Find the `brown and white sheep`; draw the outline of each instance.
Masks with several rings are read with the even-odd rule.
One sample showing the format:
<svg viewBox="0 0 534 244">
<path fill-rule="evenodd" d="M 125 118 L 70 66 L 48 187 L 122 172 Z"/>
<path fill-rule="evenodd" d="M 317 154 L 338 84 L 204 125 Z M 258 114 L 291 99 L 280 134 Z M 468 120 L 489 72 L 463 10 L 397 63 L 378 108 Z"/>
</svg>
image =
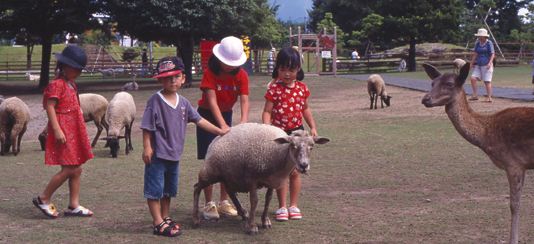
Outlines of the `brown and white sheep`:
<svg viewBox="0 0 534 244">
<path fill-rule="evenodd" d="M 253 123 L 247 123 L 232 127 L 231 131 L 225 135 L 217 137 L 209 146 L 204 163 L 199 173 L 198 180 L 194 187 L 194 202 L 192 219 L 194 228 L 198 227 L 200 220 L 198 211 L 199 194 L 205 187 L 218 182 L 223 182 L 239 214 L 244 220 L 248 219 L 247 226 L 247 232 L 252 235 L 258 234 L 258 228 L 254 222 L 255 211 L 258 202 L 257 189 L 264 187 L 268 188 L 266 195 L 265 205 L 261 220 L 263 228 L 271 228 L 271 222 L 268 216 L 268 209 L 272 196 L 273 189 L 279 189 L 286 181 L 291 173 L 295 168 L 302 173 L 307 173 L 310 167 L 310 154 L 315 144 L 325 144 L 331 140 L 323 137 L 313 137 L 303 130 L 295 131 L 290 137 L 281 129 L 273 126 Z M 250 192 L 251 209 L 248 213 L 243 208 L 237 197 L 237 192 Z"/>
<path fill-rule="evenodd" d="M 368 93 L 370 97 L 370 109 L 372 109 L 373 107 L 373 101 L 375 105 L 374 109 L 377 109 L 377 100 L 380 95 L 381 103 L 381 107 L 384 108 L 384 101 L 388 107 L 389 105 L 390 107 L 390 102 L 391 96 L 387 95 L 387 93 L 385 90 L 385 83 L 383 79 L 377 74 L 372 74 L 368 79 L 367 85 L 368 91 Z"/>
<path fill-rule="evenodd" d="M 16 97 L 12 97 L 4 100 L 0 105 L 0 155 L 4 156 L 4 154 L 9 152 L 10 147 L 12 146 L 12 150 L 15 157 L 20 151 L 21 139 L 25 132 L 26 132 L 27 126 L 30 120 L 30 111 L 27 105 L 20 99 Z"/>
<path fill-rule="evenodd" d="M 454 70 L 453 68 L 453 73 L 459 73 L 460 69 L 466 64 L 466 61 L 462 59 L 455 59 L 453 62 Z"/>
</svg>

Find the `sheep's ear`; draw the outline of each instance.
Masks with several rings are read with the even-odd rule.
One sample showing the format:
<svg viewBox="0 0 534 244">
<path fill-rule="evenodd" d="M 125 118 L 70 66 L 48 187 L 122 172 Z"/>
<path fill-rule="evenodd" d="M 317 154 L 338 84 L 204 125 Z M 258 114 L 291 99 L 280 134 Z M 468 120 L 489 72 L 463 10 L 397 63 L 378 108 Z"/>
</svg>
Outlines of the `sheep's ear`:
<svg viewBox="0 0 534 244">
<path fill-rule="evenodd" d="M 425 71 L 431 80 L 433 80 L 438 77 L 441 76 L 441 73 L 433 66 L 429 64 L 425 63 L 423 63 L 423 68 L 424 66 Z"/>
<path fill-rule="evenodd" d="M 103 137 L 105 138 L 101 138 L 98 140 L 107 140 L 111 138 L 108 137 Z"/>
<path fill-rule="evenodd" d="M 289 138 L 289 136 L 285 136 L 287 137 L 280 137 L 273 140 L 278 144 L 281 144 L 290 143 Z"/>
<path fill-rule="evenodd" d="M 324 137 L 314 136 L 313 139 L 316 144 L 325 144 L 331 141 L 329 138 Z"/>
<path fill-rule="evenodd" d="M 118 136 L 117 139 L 124 139 L 126 137 L 124 136 Z"/>
</svg>

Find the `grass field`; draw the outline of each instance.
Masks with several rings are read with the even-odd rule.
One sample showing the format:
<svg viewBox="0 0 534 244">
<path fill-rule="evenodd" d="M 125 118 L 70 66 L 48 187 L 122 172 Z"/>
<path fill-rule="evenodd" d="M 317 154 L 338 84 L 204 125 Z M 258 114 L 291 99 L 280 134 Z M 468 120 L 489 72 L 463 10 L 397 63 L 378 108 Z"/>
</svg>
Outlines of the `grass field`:
<svg viewBox="0 0 534 244">
<path fill-rule="evenodd" d="M 23 139 L 21 153 L 15 157 L 10 154 L 0 158 L 0 243 L 166 243 L 170 241 L 189 243 L 500 243 L 508 240 L 510 217 L 507 180 L 504 172 L 495 167 L 483 152 L 463 139 L 455 130 L 441 108 L 426 109 L 420 102 L 425 93 L 394 87 L 388 87 L 388 94 L 392 96 L 392 107 L 370 111 L 365 81 L 326 77 L 309 77 L 305 79 L 312 93 L 310 103 L 319 134 L 333 139 L 329 144 L 317 146 L 313 152 L 310 174 L 302 177 L 302 194 L 298 204 L 305 218 L 297 221 L 274 222 L 277 200 L 274 196 L 269 212 L 274 225 L 272 230 L 261 230 L 258 236 L 245 235 L 245 222 L 238 218 L 225 218 L 217 222 L 203 221 L 198 229 L 191 228 L 193 186 L 202 162 L 196 159 L 195 127 L 192 123 L 188 128 L 185 150 L 180 165 L 180 176 L 178 196 L 171 204 L 171 216 L 182 225 L 183 235 L 175 239 L 154 236 L 151 232 L 151 218 L 142 193 L 144 167 L 141 158 L 141 133 L 138 129 L 147 98 L 161 87 L 152 80 L 139 79 L 140 90 L 131 92 L 136 101 L 138 111 L 133 133 L 134 152 L 124 156 L 124 143 L 117 159 L 110 158 L 108 149 L 100 141 L 94 149 L 95 158 L 84 165 L 80 202 L 96 213 L 92 218 L 68 218 L 48 219 L 32 205 L 31 199 L 40 194 L 58 167 L 44 166 L 44 152 L 40 150 L 36 137 L 46 122 L 40 103 L 43 96 L 37 92 L 19 95 L 29 106 L 32 112 L 30 127 Z M 534 243 L 534 196 L 532 172 L 528 172 L 520 214 L 519 236 L 522 243 Z M 268 77 L 250 77 L 250 122 L 260 122 Z M 91 92 L 101 94 L 109 100 L 123 85 L 109 82 L 82 82 L 77 85 L 81 93 Z M 517 106 L 533 106 L 532 102 L 526 102 L 495 98 L 492 104 L 477 102 L 470 104 L 476 112 L 486 113 Z M 60 212 L 66 211 L 68 202 L 68 187 L 65 183 L 51 199 Z M 178 91 L 195 105 L 201 95 L 196 81 L 194 88 Z M 256 216 L 261 213 L 265 190 L 261 190 Z M 247 194 L 240 193 L 239 198 L 246 208 L 250 207 Z M 96 131 L 91 121 L 87 125 L 91 139 Z M 239 118 L 241 109 L 236 105 L 233 118 Z M 508 71 L 511 77 L 516 72 L 529 72 L 526 66 L 522 70 Z M 400 75 L 420 75 L 415 72 Z M 255 223 L 262 225 L 258 217 Z"/>
</svg>

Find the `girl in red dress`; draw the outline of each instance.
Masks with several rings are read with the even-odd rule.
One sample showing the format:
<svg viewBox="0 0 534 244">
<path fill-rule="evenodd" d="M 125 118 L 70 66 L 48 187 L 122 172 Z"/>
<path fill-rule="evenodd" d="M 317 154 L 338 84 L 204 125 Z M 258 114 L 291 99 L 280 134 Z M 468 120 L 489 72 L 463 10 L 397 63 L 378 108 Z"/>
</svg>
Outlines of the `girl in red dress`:
<svg viewBox="0 0 534 244">
<path fill-rule="evenodd" d="M 58 62 L 56 69 L 57 74 L 53 81 L 44 89 L 43 106 L 47 113 L 49 121 L 45 153 L 45 165 L 61 165 L 61 171 L 54 175 L 41 195 L 33 199 L 33 204 L 47 216 L 54 218 L 59 215 L 51 201 L 51 195 L 68 179 L 69 187 L 69 206 L 64 216 L 81 216 L 88 217 L 92 216 L 93 212 L 81 206 L 78 202 L 82 164 L 93 157 L 88 135 L 79 103 L 78 94 L 74 81 L 81 73 L 87 62 L 87 57 L 83 49 L 77 46 L 68 46 L 60 53 L 55 53 Z"/>
</svg>

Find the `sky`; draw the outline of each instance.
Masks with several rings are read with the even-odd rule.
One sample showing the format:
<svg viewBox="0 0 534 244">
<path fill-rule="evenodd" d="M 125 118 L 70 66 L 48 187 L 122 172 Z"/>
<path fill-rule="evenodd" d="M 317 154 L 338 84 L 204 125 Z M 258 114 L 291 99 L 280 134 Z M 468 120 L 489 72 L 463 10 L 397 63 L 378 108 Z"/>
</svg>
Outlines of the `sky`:
<svg viewBox="0 0 534 244">
<path fill-rule="evenodd" d="M 305 18 L 309 18 L 307 11 L 312 9 L 312 0 L 268 0 L 272 7 L 273 4 L 280 5 L 277 14 L 276 18 L 281 20 L 286 21 L 290 20 L 300 22 L 304 22 Z"/>
</svg>

